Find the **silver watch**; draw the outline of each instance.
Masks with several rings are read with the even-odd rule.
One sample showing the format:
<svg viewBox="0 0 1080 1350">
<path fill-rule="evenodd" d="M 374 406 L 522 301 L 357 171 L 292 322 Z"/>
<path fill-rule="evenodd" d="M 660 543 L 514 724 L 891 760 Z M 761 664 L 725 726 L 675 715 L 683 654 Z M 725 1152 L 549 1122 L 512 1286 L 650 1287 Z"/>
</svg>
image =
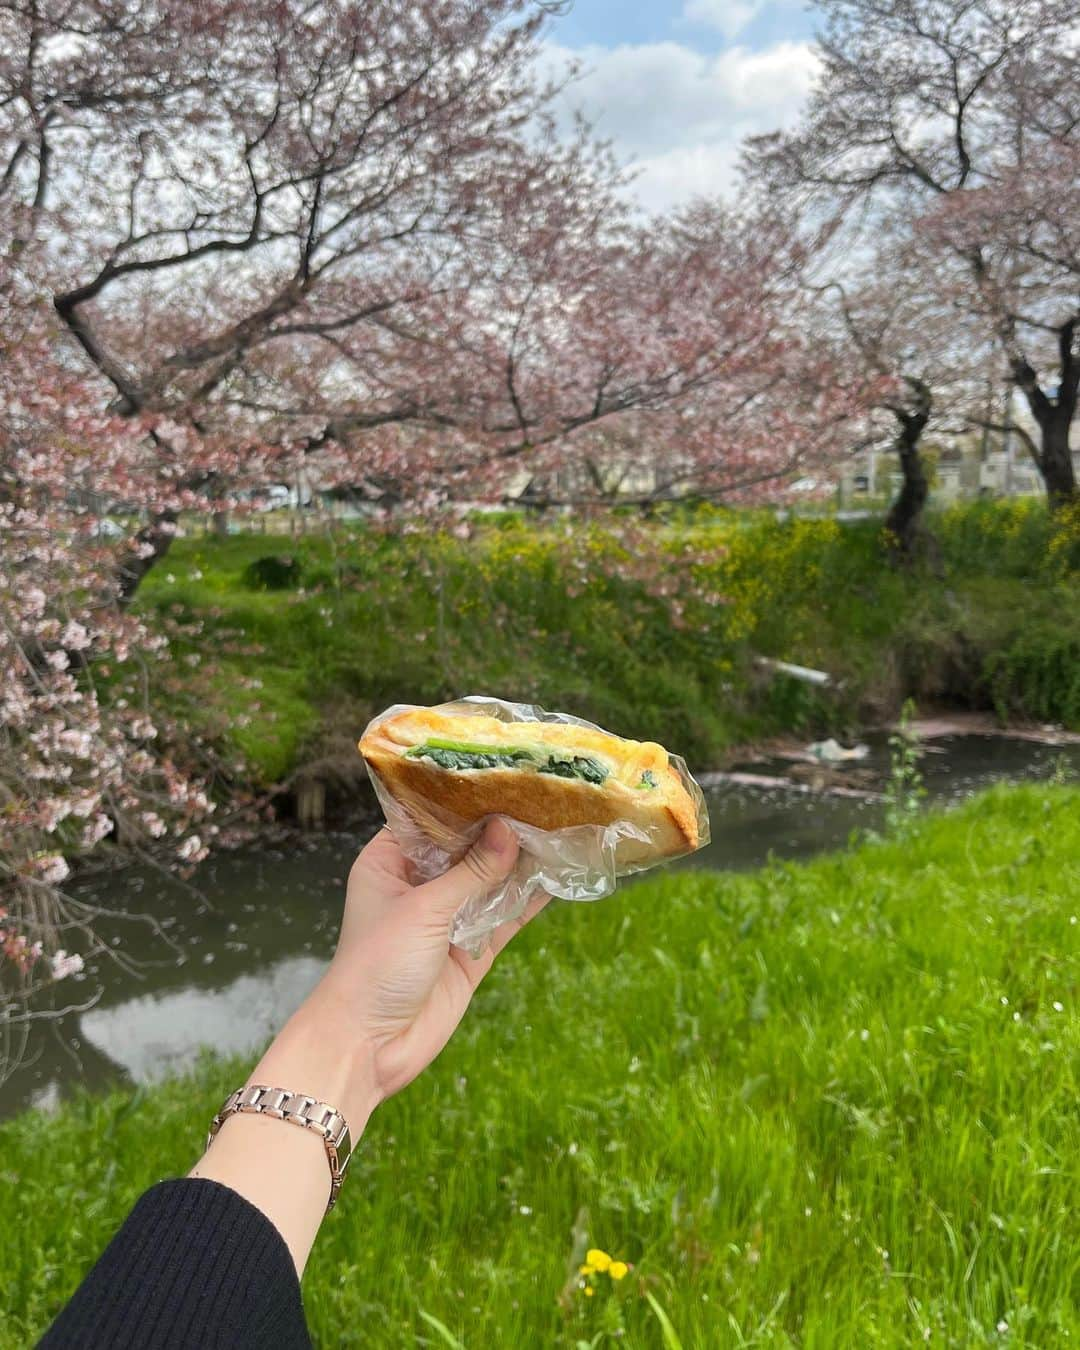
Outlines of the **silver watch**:
<svg viewBox="0 0 1080 1350">
<path fill-rule="evenodd" d="M 343 1114 L 332 1106 L 304 1094 L 260 1085 L 252 1085 L 234 1091 L 226 1100 L 211 1123 L 206 1144 L 207 1150 L 224 1121 L 230 1116 L 239 1113 L 249 1113 L 265 1115 L 310 1129 L 321 1135 L 324 1141 L 331 1174 L 331 1189 L 326 1213 L 333 1208 L 339 1194 L 352 1149 L 348 1126 Z"/>
</svg>

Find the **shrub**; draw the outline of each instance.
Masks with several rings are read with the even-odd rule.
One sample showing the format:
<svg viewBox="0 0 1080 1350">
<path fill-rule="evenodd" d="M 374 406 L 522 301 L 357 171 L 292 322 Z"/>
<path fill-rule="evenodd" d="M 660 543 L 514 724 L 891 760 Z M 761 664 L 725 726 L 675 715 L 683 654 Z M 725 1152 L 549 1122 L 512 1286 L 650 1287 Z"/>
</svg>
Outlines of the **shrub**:
<svg viewBox="0 0 1080 1350">
<path fill-rule="evenodd" d="M 1059 722 L 1071 725 L 1080 724 L 1080 633 L 1064 631 L 1056 624 L 1048 623 L 1035 628 L 1022 629 L 1003 651 L 992 653 L 987 660 L 987 675 L 998 715 L 1004 720 L 1016 714 L 1043 722 Z"/>
<path fill-rule="evenodd" d="M 287 555 L 268 555 L 254 560 L 243 570 L 242 583 L 246 588 L 253 590 L 276 591 L 294 589 L 299 583 L 301 572 L 301 564 L 295 557 Z"/>
</svg>

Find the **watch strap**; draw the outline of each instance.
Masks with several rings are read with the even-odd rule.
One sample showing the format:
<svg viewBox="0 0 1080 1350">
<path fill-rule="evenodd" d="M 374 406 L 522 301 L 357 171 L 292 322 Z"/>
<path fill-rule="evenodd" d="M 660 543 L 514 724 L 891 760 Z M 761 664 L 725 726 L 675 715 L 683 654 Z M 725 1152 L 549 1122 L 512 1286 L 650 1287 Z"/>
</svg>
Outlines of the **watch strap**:
<svg viewBox="0 0 1080 1350">
<path fill-rule="evenodd" d="M 308 1095 L 262 1085 L 250 1085 L 234 1091 L 225 1101 L 210 1125 L 207 1141 L 208 1148 L 226 1119 L 232 1115 L 246 1113 L 264 1115 L 312 1130 L 323 1138 L 331 1174 L 331 1189 L 326 1212 L 333 1208 L 339 1194 L 352 1149 L 348 1126 L 343 1114 L 332 1106 Z"/>
</svg>

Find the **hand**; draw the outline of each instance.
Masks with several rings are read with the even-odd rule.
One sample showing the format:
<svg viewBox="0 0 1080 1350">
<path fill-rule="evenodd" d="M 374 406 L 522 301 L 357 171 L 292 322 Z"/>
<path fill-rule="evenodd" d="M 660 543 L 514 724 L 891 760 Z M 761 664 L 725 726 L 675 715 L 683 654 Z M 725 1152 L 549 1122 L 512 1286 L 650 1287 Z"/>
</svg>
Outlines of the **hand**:
<svg viewBox="0 0 1080 1350">
<path fill-rule="evenodd" d="M 512 872 L 518 853 L 517 839 L 506 823 L 495 818 L 462 861 L 438 879 L 417 886 L 410 882 L 408 864 L 389 830 L 384 829 L 362 850 L 349 875 L 345 912 L 338 947 L 329 970 L 313 998 L 330 1000 L 337 1010 L 336 1026 L 356 1044 L 369 1046 L 378 1100 L 398 1092 L 437 1056 L 457 1027 L 478 985 L 506 944 L 544 905 L 549 897 L 541 891 L 520 918 L 503 925 L 493 933 L 491 948 L 475 960 L 449 943 L 448 932 L 453 915 L 468 899 L 491 891 Z"/>
<path fill-rule="evenodd" d="M 491 948 L 475 961 L 449 944 L 449 926 L 454 913 L 466 900 L 488 892 L 511 872 L 519 850 L 508 825 L 495 819 L 462 861 L 441 877 L 421 885 L 411 884 L 408 864 L 389 831 L 383 830 L 360 854 L 350 873 L 344 916 L 337 951 L 323 980 L 276 1037 L 247 1081 L 302 1092 L 334 1105 L 345 1114 L 355 1147 L 376 1104 L 409 1083 L 443 1048 L 466 1010 L 475 989 L 505 945 L 547 901 L 546 893 L 536 896 L 522 917 L 495 930 Z M 263 1211 L 283 1234 L 301 1274 L 325 1210 L 330 1177 L 323 1142 L 316 1134 L 258 1115 L 235 1114 L 224 1122 L 211 1148 L 190 1174 L 228 1185 Z"/>
</svg>

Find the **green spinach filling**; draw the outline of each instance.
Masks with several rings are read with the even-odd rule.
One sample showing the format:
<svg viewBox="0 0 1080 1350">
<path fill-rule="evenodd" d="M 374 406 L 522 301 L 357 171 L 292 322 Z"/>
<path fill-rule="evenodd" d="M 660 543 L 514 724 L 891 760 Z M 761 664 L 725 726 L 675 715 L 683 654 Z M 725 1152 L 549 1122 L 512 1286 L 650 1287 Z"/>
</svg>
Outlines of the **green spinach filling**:
<svg viewBox="0 0 1080 1350">
<path fill-rule="evenodd" d="M 472 748 L 463 746 L 458 747 L 434 742 L 427 742 L 408 751 L 407 757 L 430 759 L 440 767 L 451 770 L 511 767 L 523 760 L 531 761 L 533 757 L 529 751 L 517 749 Z"/>
<path fill-rule="evenodd" d="M 579 778 L 591 783 L 601 785 L 609 775 L 609 770 L 590 757 L 578 756 L 562 759 L 550 754 L 546 764 L 538 767 L 538 773 L 545 773 L 567 778 Z"/>
<path fill-rule="evenodd" d="M 406 751 L 406 757 L 428 759 L 442 768 L 450 770 L 482 769 L 513 766 L 523 763 L 531 763 L 539 773 L 546 773 L 569 779 L 578 779 L 597 785 L 602 785 L 611 772 L 594 759 L 586 756 L 557 756 L 549 753 L 544 761 L 544 752 L 521 747 L 497 748 L 438 738 L 433 738 Z"/>
</svg>

